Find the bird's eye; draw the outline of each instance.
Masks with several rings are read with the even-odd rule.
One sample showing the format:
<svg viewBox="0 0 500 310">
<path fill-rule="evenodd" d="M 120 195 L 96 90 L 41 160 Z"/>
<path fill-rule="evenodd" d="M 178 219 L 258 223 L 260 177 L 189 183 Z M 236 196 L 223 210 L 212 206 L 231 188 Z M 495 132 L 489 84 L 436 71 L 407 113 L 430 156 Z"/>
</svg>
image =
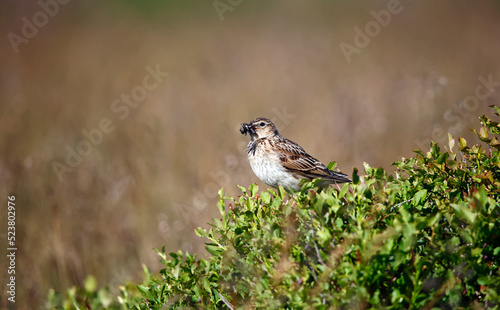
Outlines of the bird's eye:
<svg viewBox="0 0 500 310">
<path fill-rule="evenodd" d="M 264 127 L 265 125 L 264 121 L 263 123 L 262 121 L 260 124 L 261 127 Z"/>
</svg>

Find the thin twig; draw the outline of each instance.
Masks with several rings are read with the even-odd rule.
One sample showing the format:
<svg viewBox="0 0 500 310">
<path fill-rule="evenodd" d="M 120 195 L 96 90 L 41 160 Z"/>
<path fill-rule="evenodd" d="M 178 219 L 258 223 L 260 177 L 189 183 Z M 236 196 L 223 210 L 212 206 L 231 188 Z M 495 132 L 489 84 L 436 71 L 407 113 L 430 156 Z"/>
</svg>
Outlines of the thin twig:
<svg viewBox="0 0 500 310">
<path fill-rule="evenodd" d="M 219 297 L 226 305 L 227 306 L 232 310 L 236 309 L 235 308 L 231 303 L 227 301 L 227 300 L 223 295 L 218 292 L 217 293 Z"/>
<path fill-rule="evenodd" d="M 326 265 L 322 259 L 320 255 L 319 250 L 315 241 L 313 241 L 313 242 L 316 252 L 319 262 L 324 266 L 326 266 Z"/>
<path fill-rule="evenodd" d="M 307 260 L 305 262 L 304 260 L 304 265 L 310 269 L 312 273 L 312 275 L 316 283 L 318 280 L 318 275 L 317 275 L 315 270 L 314 269 L 309 263 Z"/>
<path fill-rule="evenodd" d="M 391 208 L 391 212 L 393 212 L 395 208 L 396 208 L 403 204 L 411 201 L 412 199 L 413 201 L 413 197 L 407 200 L 402 202 L 395 205 Z"/>
</svg>

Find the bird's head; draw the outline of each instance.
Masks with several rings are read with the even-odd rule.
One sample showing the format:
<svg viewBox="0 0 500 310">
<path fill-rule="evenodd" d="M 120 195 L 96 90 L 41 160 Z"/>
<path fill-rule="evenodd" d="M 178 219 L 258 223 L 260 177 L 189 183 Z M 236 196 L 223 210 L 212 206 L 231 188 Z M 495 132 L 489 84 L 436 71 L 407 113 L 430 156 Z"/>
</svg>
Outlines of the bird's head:
<svg viewBox="0 0 500 310">
<path fill-rule="evenodd" d="M 259 117 L 261 118 L 256 118 L 249 123 L 242 123 L 240 130 L 241 133 L 245 135 L 250 134 L 252 140 L 270 137 L 278 134 L 278 131 L 273 123 L 269 119 Z"/>
</svg>

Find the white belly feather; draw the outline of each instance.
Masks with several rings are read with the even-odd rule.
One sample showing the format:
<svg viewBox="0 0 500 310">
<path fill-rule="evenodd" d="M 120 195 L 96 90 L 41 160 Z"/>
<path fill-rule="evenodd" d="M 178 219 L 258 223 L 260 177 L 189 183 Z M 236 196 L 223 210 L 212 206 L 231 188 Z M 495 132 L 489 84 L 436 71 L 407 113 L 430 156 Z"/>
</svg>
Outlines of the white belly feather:
<svg viewBox="0 0 500 310">
<path fill-rule="evenodd" d="M 296 190 L 300 190 L 299 181 L 288 171 L 283 167 L 277 155 L 267 153 L 262 150 L 257 149 L 255 154 L 249 154 L 248 157 L 249 162 L 253 171 L 258 178 L 271 187 L 276 187 L 280 185 L 286 188 L 292 188 Z"/>
</svg>

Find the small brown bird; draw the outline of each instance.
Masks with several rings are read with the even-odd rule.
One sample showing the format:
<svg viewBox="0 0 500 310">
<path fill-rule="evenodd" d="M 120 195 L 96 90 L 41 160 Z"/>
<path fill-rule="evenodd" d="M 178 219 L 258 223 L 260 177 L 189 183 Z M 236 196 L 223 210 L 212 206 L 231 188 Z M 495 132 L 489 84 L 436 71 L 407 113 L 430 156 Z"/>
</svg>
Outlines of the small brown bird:
<svg viewBox="0 0 500 310">
<path fill-rule="evenodd" d="M 280 185 L 288 189 L 300 190 L 299 181 L 303 179 L 311 180 L 317 178 L 323 179 L 325 184 L 342 183 L 351 182 L 347 175 L 329 170 L 326 166 L 316 159 L 311 156 L 298 144 L 280 135 L 274 124 L 269 119 L 260 117 L 253 120 L 249 123 L 242 123 L 240 132 L 245 135 L 249 134 L 251 139 L 246 150 L 249 162 L 253 171 L 257 177 L 269 186 L 276 187 Z"/>
</svg>

